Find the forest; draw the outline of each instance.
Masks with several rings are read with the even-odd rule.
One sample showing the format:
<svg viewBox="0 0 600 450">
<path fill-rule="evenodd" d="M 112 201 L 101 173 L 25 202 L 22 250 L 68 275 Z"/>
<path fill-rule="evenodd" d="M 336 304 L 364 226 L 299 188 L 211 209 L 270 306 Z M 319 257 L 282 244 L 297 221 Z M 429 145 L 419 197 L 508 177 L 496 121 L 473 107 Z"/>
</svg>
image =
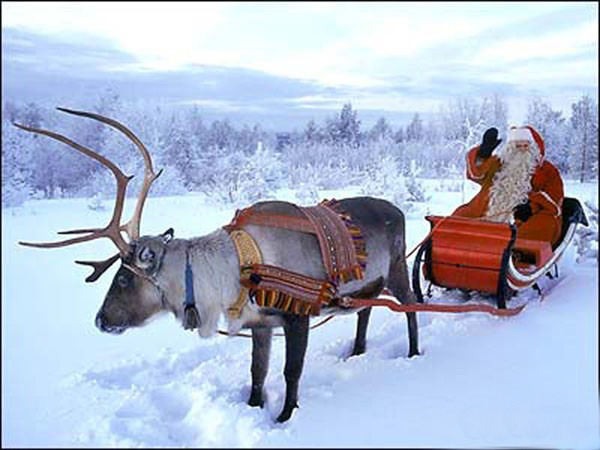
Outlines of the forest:
<svg viewBox="0 0 600 450">
<path fill-rule="evenodd" d="M 302 130 L 267 132 L 259 125 L 236 125 L 226 118 L 207 123 L 198 107 L 165 108 L 160 105 L 124 102 L 116 92 L 106 91 L 99 95 L 88 110 L 116 119 L 132 130 L 150 150 L 156 167 L 165 171 L 154 184 L 150 196 L 177 195 L 189 192 L 203 192 L 223 203 L 242 206 L 272 196 L 277 189 L 288 188 L 302 192 L 307 202 L 317 198 L 319 189 L 336 189 L 359 184 L 365 194 L 384 196 L 400 205 L 407 200 L 424 201 L 419 179 L 430 178 L 448 181 L 447 190 L 460 190 L 458 181 L 464 178 L 465 153 L 480 142 L 483 132 L 490 127 L 497 127 L 503 139 L 509 124 L 509 104 L 498 95 L 478 99 L 462 98 L 448 102 L 426 120 L 416 112 L 408 124 L 394 127 L 382 116 L 370 129 L 361 124 L 360 114 L 349 102 L 322 122 L 309 121 Z M 128 175 L 135 175 L 129 195 L 136 195 L 143 171 L 143 160 L 129 141 L 113 129 L 95 121 L 71 116 L 39 104 L 6 100 L 2 107 L 2 207 L 17 206 L 29 199 L 79 197 L 107 199 L 114 195 L 115 183 L 111 173 L 93 160 L 54 140 L 18 129 L 12 123 L 55 131 L 108 157 Z M 568 117 L 541 98 L 533 98 L 528 102 L 526 122 L 539 130 L 545 141 L 547 158 L 557 166 L 565 179 L 587 182 L 598 180 L 598 101 L 584 94 L 579 100 L 573 103 Z"/>
</svg>

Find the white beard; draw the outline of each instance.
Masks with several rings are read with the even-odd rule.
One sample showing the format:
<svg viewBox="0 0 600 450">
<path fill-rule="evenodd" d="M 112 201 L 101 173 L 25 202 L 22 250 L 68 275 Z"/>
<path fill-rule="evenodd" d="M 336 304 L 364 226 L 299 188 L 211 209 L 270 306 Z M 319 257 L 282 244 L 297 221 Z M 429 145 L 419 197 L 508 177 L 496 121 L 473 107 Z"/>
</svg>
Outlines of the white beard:
<svg viewBox="0 0 600 450">
<path fill-rule="evenodd" d="M 513 217 L 513 208 L 522 203 L 526 203 L 531 187 L 531 179 L 536 168 L 538 161 L 536 147 L 532 145 L 529 152 L 524 152 L 516 149 L 512 143 L 509 143 L 500 155 L 500 159 L 502 163 L 501 167 L 494 176 L 492 182 L 487 210 L 484 219 L 494 222 L 509 223 Z"/>
</svg>

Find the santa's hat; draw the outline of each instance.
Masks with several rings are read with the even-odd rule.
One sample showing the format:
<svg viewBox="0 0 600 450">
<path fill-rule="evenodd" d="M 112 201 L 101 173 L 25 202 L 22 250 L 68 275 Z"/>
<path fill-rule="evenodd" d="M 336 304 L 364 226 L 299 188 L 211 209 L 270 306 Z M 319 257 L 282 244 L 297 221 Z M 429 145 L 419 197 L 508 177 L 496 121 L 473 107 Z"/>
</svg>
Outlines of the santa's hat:
<svg viewBox="0 0 600 450">
<path fill-rule="evenodd" d="M 514 126 L 510 128 L 508 135 L 507 142 L 522 140 L 526 140 L 536 144 L 540 154 L 540 161 L 542 161 L 545 155 L 545 147 L 544 142 L 541 136 L 537 130 L 529 125 L 524 125 L 526 126 L 518 127 Z"/>
</svg>

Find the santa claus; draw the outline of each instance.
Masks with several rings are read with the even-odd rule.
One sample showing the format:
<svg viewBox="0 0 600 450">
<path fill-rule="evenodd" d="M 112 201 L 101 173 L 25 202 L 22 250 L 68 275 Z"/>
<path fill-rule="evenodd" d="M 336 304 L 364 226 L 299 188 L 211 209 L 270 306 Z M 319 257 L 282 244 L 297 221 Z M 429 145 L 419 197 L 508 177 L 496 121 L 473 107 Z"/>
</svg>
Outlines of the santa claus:
<svg viewBox="0 0 600 450">
<path fill-rule="evenodd" d="M 563 182 L 556 167 L 544 159 L 545 149 L 543 140 L 539 133 L 531 126 L 511 127 L 508 133 L 507 143 L 499 152 L 498 156 L 490 155 L 501 141 L 497 139 L 498 131 L 492 127 L 484 133 L 482 144 L 471 149 L 467 154 L 467 178 L 481 184 L 481 190 L 470 202 L 457 208 L 452 215 L 498 222 L 513 223 L 517 226 L 517 238 L 550 241 L 553 245 L 560 238 L 562 221 Z"/>
</svg>

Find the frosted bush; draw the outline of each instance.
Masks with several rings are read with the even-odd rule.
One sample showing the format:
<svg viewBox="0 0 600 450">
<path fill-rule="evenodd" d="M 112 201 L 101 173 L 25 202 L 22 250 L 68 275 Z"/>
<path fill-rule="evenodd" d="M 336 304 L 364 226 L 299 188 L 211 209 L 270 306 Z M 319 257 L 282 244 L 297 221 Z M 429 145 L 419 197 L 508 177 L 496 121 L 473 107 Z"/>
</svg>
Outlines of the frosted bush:
<svg viewBox="0 0 600 450">
<path fill-rule="evenodd" d="M 367 171 L 363 179 L 361 192 L 365 195 L 382 198 L 392 202 L 406 212 L 413 208 L 408 202 L 410 194 L 407 188 L 405 178 L 399 171 L 399 167 L 397 161 L 390 156 L 385 156 L 370 167 Z"/>
<path fill-rule="evenodd" d="M 461 187 L 463 182 L 458 180 L 441 180 L 441 182 L 435 187 L 435 191 L 440 192 L 459 192 L 461 191 Z"/>
<path fill-rule="evenodd" d="M 431 196 L 426 195 L 426 191 L 425 186 L 414 177 L 409 177 L 411 178 L 406 179 L 406 187 L 408 194 L 408 200 L 421 203 L 429 201 L 431 198 Z"/>
<path fill-rule="evenodd" d="M 320 167 L 319 176 L 320 174 L 318 185 L 320 187 L 327 190 L 345 188 L 350 182 L 351 177 L 350 174 L 350 170 L 347 164 L 343 161 L 332 161 L 328 161 Z"/>
<path fill-rule="evenodd" d="M 261 149 L 260 154 L 246 155 L 239 151 L 231 152 L 216 160 L 211 179 L 206 181 L 203 191 L 210 197 L 216 198 L 222 203 L 229 204 L 241 207 L 246 206 L 257 201 L 269 199 L 273 191 L 279 184 L 277 176 L 280 169 L 275 158 L 266 158 Z"/>
<path fill-rule="evenodd" d="M 301 205 L 313 205 L 319 202 L 319 192 L 317 188 L 314 183 L 301 183 L 296 190 L 296 196 L 299 201 Z"/>
<path fill-rule="evenodd" d="M 359 180 L 357 174 L 361 172 L 365 164 L 365 160 L 369 158 L 369 149 L 359 149 L 342 145 L 329 145 L 322 143 L 317 144 L 313 143 L 309 144 L 305 143 L 287 147 L 283 159 L 284 165 L 287 169 L 287 178 L 291 188 L 295 189 L 298 184 L 312 182 L 319 189 L 338 189 L 343 188 Z"/>
<path fill-rule="evenodd" d="M 245 173 L 241 174 L 236 191 L 231 191 L 230 196 L 232 203 L 240 207 L 247 206 L 250 204 L 260 201 L 270 199 L 272 190 L 267 182 L 260 173 L 253 173 L 247 170 Z"/>
<path fill-rule="evenodd" d="M 5 180 L 3 178 L 2 189 L 2 207 L 12 207 L 21 205 L 29 198 L 30 190 L 26 184 L 22 181 L 15 177 Z"/>
<path fill-rule="evenodd" d="M 577 251 L 577 262 L 581 263 L 589 259 L 595 259 L 598 263 L 598 206 L 590 201 L 585 201 L 586 216 L 588 220 L 589 226 L 587 227 L 579 225 L 577 229 L 575 243 Z"/>
<path fill-rule="evenodd" d="M 186 193 L 188 190 L 185 186 L 184 178 L 174 166 L 160 166 L 163 170 L 160 176 L 154 182 L 150 191 L 150 196 L 171 195 L 177 195 Z"/>
<path fill-rule="evenodd" d="M 88 183 L 84 184 L 76 193 L 77 196 L 89 197 L 90 198 L 96 195 L 102 194 L 106 198 L 115 196 L 117 184 L 114 176 L 109 170 L 98 170 L 91 175 L 88 179 Z M 128 185 L 128 190 L 132 190 L 131 189 Z"/>
<path fill-rule="evenodd" d="M 91 197 L 87 205 L 88 209 L 92 210 L 93 211 L 104 211 L 105 209 L 104 205 L 103 204 L 103 199 L 101 194 L 97 193 Z"/>
</svg>

